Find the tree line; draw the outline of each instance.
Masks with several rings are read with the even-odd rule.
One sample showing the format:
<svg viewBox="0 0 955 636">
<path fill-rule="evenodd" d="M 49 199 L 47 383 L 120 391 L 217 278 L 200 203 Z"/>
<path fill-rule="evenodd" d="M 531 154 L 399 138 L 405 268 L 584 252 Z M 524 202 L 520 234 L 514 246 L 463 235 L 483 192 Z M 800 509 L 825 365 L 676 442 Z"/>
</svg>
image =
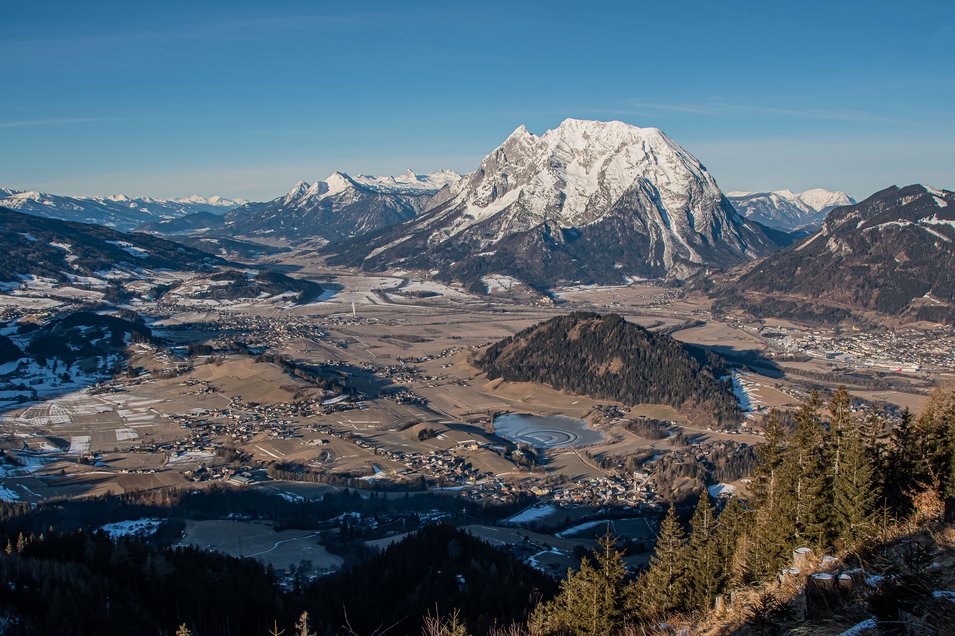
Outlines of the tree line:
<svg viewBox="0 0 955 636">
<path fill-rule="evenodd" d="M 704 490 L 686 531 L 671 506 L 662 520 L 650 566 L 635 580 L 628 577 L 614 539 L 605 536 L 598 551 L 575 572 L 569 572 L 556 598 L 536 606 L 527 630 L 535 636 L 616 634 L 629 627 L 657 623 L 675 615 L 701 618 L 709 614 L 718 595 L 771 580 L 792 564 L 793 550 L 806 546 L 818 554 L 854 555 L 872 546 L 900 524 L 941 517 L 945 499 L 955 496 L 955 391 L 936 392 L 918 419 L 907 412 L 894 427 L 874 413 L 856 414 L 846 389 L 838 389 L 824 408 L 815 394 L 800 407 L 789 431 L 777 413 L 772 413 L 765 424 L 766 442 L 757 449 L 757 462 L 746 501 L 732 496 L 718 513 Z"/>
</svg>

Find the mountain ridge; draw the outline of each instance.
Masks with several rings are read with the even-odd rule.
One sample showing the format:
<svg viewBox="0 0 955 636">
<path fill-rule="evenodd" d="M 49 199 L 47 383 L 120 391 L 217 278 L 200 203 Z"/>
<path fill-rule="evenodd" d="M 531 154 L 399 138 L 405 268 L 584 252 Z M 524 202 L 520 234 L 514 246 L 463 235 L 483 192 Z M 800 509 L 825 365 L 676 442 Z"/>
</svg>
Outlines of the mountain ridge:
<svg viewBox="0 0 955 636">
<path fill-rule="evenodd" d="M 335 242 L 372 232 L 412 218 L 426 208 L 430 199 L 441 190 L 460 179 L 460 175 L 448 170 L 422 175 L 410 171 L 398 176 L 380 176 L 359 175 L 354 177 L 337 170 L 324 180 L 311 183 L 299 181 L 284 195 L 267 202 L 247 204 L 230 211 L 216 231 L 232 236 L 264 237 L 297 240 L 308 238 Z"/>
<path fill-rule="evenodd" d="M 194 213 L 204 212 L 221 215 L 234 207 L 246 203 L 241 199 L 230 199 L 218 196 L 207 198 L 196 195 L 178 198 L 132 197 L 120 194 L 94 197 L 59 195 L 35 191 L 24 191 L 9 189 L 0 189 L 0 206 L 36 216 L 73 222 L 94 223 L 122 231 L 129 231 L 147 223 L 182 217 Z"/>
<path fill-rule="evenodd" d="M 844 205 L 852 205 L 857 202 L 844 192 L 815 188 L 799 193 L 786 189 L 769 192 L 727 192 L 726 196 L 740 213 L 745 217 L 772 228 L 790 232 L 818 228 L 831 210 Z"/>
<path fill-rule="evenodd" d="M 428 208 L 414 218 L 377 233 L 328 248 L 331 263 L 381 270 L 393 267 L 439 270 L 445 276 L 458 279 L 475 289 L 481 288 L 481 276 L 494 273 L 513 276 L 542 289 L 566 282 L 621 283 L 629 277 L 681 278 L 700 268 L 728 266 L 755 259 L 779 247 L 761 226 L 747 221 L 736 212 L 702 164 L 657 128 L 641 128 L 620 122 L 600 122 L 569 119 L 538 137 L 521 125 L 481 162 L 480 167 L 437 195 Z"/>
<path fill-rule="evenodd" d="M 846 315 L 846 307 L 911 320 L 925 320 L 955 324 L 955 193 L 918 184 L 903 187 L 891 186 L 854 205 L 839 207 L 831 212 L 819 231 L 780 252 L 733 273 L 717 286 L 715 309 L 741 308 L 768 315 L 797 311 L 810 315 L 818 309 L 818 319 L 837 321 Z M 782 302 L 781 294 L 793 299 Z"/>
</svg>

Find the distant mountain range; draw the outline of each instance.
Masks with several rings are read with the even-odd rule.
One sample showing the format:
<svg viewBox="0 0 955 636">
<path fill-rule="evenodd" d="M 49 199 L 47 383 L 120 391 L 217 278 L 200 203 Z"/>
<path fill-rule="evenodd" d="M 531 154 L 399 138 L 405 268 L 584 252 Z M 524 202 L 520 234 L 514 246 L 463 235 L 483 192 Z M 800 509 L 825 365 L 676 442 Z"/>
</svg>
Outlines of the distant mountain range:
<svg viewBox="0 0 955 636">
<path fill-rule="evenodd" d="M 295 240 L 306 238 L 334 242 L 363 235 L 412 218 L 427 207 L 433 196 L 442 189 L 459 181 L 461 176 L 449 170 L 420 176 L 409 170 L 404 175 L 379 177 L 362 175 L 353 177 L 342 172 L 335 172 L 324 180 L 309 184 L 299 180 L 286 195 L 264 203 L 249 203 L 232 211 L 224 217 L 218 231 L 233 236 L 262 237 Z"/>
<path fill-rule="evenodd" d="M 955 324 L 955 193 L 922 185 L 911 185 L 901 188 L 893 186 L 877 193 L 857 204 L 838 208 L 831 212 L 819 231 L 784 250 L 752 265 L 732 272 L 713 291 L 717 298 L 714 309 L 742 308 L 759 315 L 790 316 L 797 319 L 837 322 L 853 312 L 867 310 L 911 320 L 928 320 Z"/>
<path fill-rule="evenodd" d="M 146 197 L 128 197 L 124 195 L 97 197 L 64 196 L 31 191 L 20 191 L 0 188 L 0 206 L 33 215 L 62 220 L 97 224 L 128 232 L 146 223 L 181 217 L 198 212 L 220 214 L 246 202 L 240 199 L 228 199 L 216 196 L 208 199 L 196 196 L 174 199 L 161 199 Z"/>
<path fill-rule="evenodd" d="M 843 192 L 830 191 L 822 189 L 813 189 L 798 193 L 785 189 L 780 191 L 755 193 L 745 192 L 730 192 L 726 195 L 739 213 L 749 219 L 770 227 L 787 232 L 818 229 L 830 211 L 840 206 L 855 204 L 855 200 Z"/>
<path fill-rule="evenodd" d="M 439 277 L 460 280 L 476 291 L 484 291 L 488 275 L 508 275 L 541 290 L 563 283 L 619 283 L 635 277 L 684 277 L 701 268 L 731 266 L 771 253 L 787 242 L 787 236 L 741 217 L 700 162 L 656 128 L 640 128 L 619 122 L 568 120 L 539 137 L 521 126 L 483 160 L 478 169 L 435 194 L 420 213 L 380 231 L 328 246 L 329 263 L 374 269 L 411 268 L 435 271 Z"/>
</svg>

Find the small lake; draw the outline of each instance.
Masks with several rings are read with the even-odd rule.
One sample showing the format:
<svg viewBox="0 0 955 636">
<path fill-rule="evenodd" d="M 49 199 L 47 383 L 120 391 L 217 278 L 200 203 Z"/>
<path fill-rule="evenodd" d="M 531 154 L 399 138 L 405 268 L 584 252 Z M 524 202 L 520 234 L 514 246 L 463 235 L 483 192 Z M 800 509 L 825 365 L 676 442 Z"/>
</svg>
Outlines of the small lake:
<svg viewBox="0 0 955 636">
<path fill-rule="evenodd" d="M 541 449 L 588 446 L 603 441 L 603 434 L 590 428 L 583 420 L 562 416 L 540 416 L 525 414 L 511 413 L 494 417 L 495 433 L 515 443 L 522 442 Z"/>
</svg>

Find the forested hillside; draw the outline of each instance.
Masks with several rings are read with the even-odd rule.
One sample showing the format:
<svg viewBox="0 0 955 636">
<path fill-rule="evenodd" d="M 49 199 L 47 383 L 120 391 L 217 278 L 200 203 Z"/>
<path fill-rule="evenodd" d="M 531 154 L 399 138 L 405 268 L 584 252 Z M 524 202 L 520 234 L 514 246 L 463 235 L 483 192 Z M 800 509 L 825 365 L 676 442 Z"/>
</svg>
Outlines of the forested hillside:
<svg viewBox="0 0 955 636">
<path fill-rule="evenodd" d="M 730 386 L 720 378 L 728 373 L 723 361 L 715 355 L 693 352 L 678 341 L 668 336 L 651 332 L 614 314 L 604 315 L 580 312 L 554 318 L 524 330 L 493 345 L 473 362 L 491 378 L 502 378 L 507 381 L 539 382 L 567 392 L 620 401 L 625 404 L 654 403 L 670 405 L 702 421 L 723 425 L 736 425 L 739 414 Z"/>
<path fill-rule="evenodd" d="M 613 541 L 607 538 L 593 561 L 568 577 L 556 599 L 539 605 L 528 628 L 533 636 L 635 634 L 665 622 L 702 631 L 708 625 L 725 624 L 743 634 L 781 634 L 786 626 L 818 624 L 816 632 L 835 618 L 851 623 L 868 619 L 892 629 L 902 623 L 921 626 L 913 633 L 946 634 L 955 616 L 955 604 L 942 591 L 955 582 L 955 575 L 931 563 L 955 565 L 955 537 L 950 526 L 939 525 L 945 498 L 955 495 L 955 392 L 937 393 L 918 419 L 908 414 L 893 428 L 875 414 L 853 414 L 847 391 L 838 390 L 824 409 L 815 395 L 800 407 L 793 430 L 787 430 L 774 412 L 766 425 L 766 443 L 758 448 L 759 461 L 747 500 L 730 498 L 719 514 L 704 491 L 686 532 L 671 507 L 662 520 L 650 566 L 636 581 L 628 579 Z M 722 610 L 714 610 L 719 595 L 723 595 Z M 731 604 L 733 594 L 746 601 Z"/>
<path fill-rule="evenodd" d="M 59 281 L 64 281 L 77 276 L 97 276 L 97 273 L 117 268 L 134 269 L 146 268 L 195 271 L 226 263 L 222 259 L 183 245 L 146 234 L 128 234 L 100 226 L 32 216 L 4 208 L 0 210 L 0 282 L 19 281 L 21 276 L 43 276 Z"/>
</svg>

